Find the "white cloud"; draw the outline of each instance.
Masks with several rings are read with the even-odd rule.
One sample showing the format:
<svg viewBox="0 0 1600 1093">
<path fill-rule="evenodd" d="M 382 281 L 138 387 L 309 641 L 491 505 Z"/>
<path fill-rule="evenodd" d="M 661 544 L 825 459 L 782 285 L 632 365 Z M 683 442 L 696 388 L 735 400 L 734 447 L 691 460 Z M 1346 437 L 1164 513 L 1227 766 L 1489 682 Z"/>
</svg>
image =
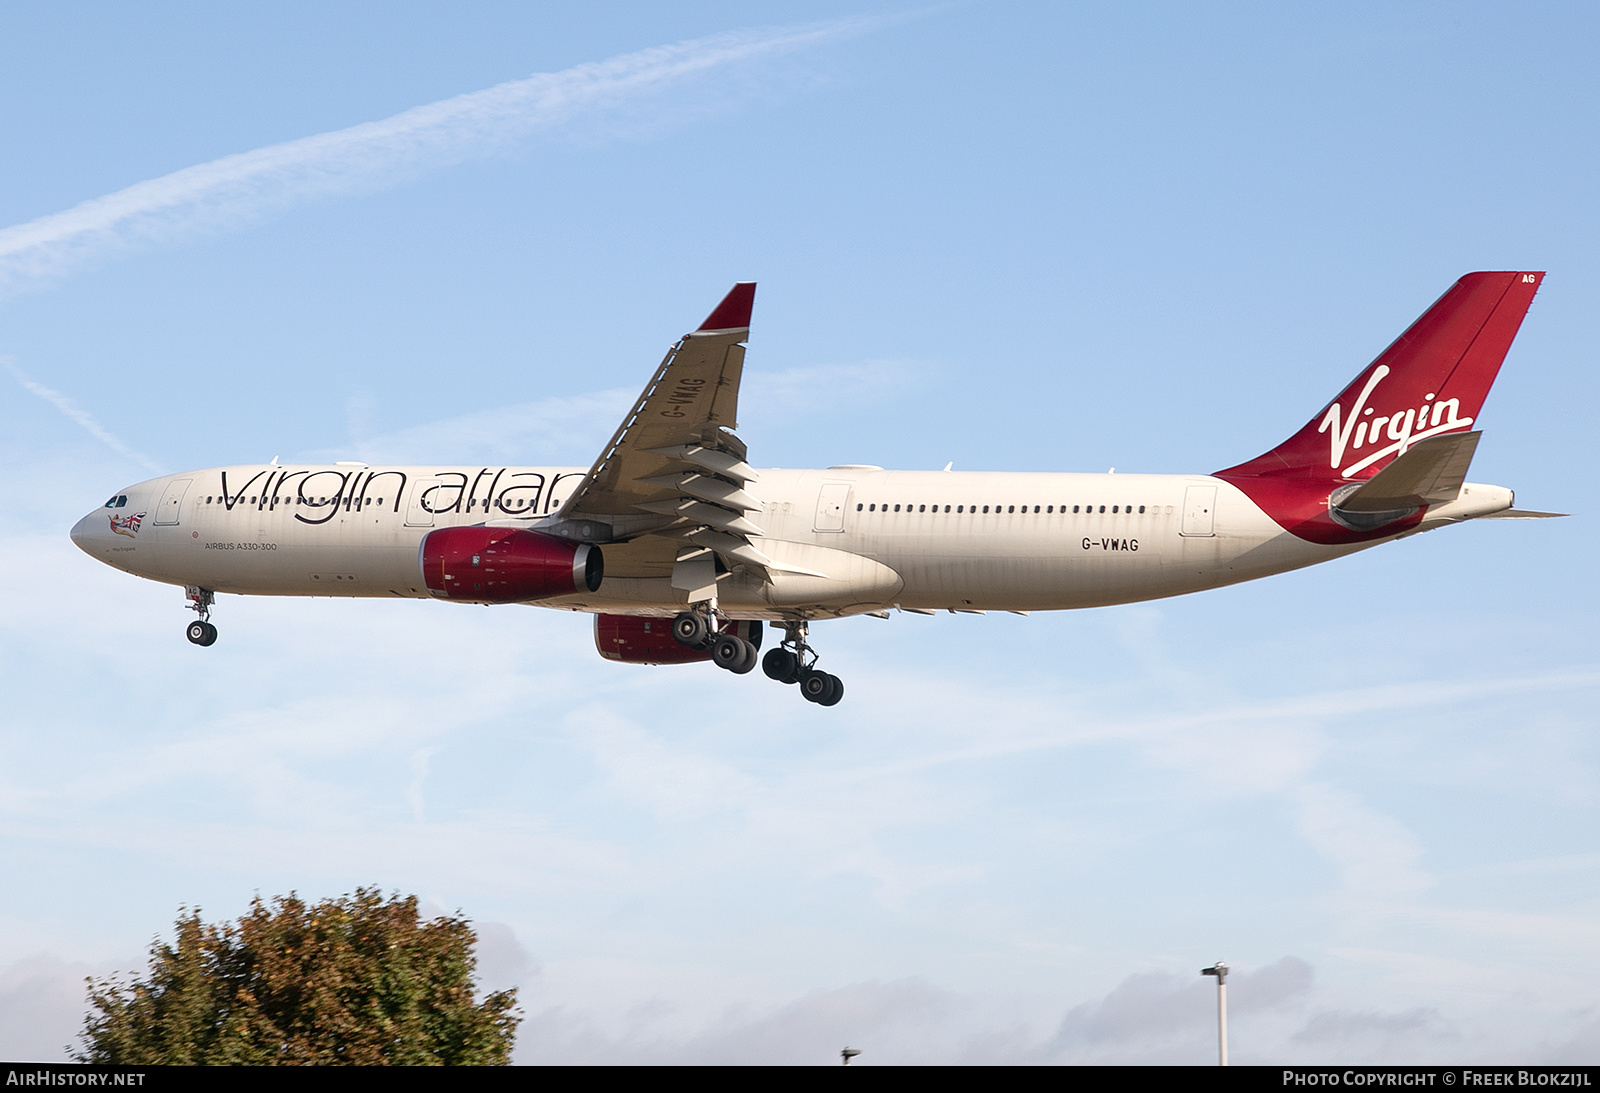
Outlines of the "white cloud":
<svg viewBox="0 0 1600 1093">
<path fill-rule="evenodd" d="M 163 474 L 162 468 L 151 459 L 133 449 L 114 434 L 105 428 L 90 414 L 67 396 L 32 380 L 11 359 L 0 357 L 0 362 L 24 389 L 44 400 L 115 452 L 154 474 Z"/>
<path fill-rule="evenodd" d="M 75 1044 L 88 1008 L 85 978 L 105 972 L 82 962 L 70 962 L 48 955 L 36 955 L 16 961 L 0 971 L 0 1059 L 15 1061 L 61 1061 Z"/>
<path fill-rule="evenodd" d="M 879 1044 L 877 1052 L 867 1048 L 856 1064 L 898 1061 L 926 1057 L 922 1052 L 935 1046 L 930 1026 L 942 1028 L 957 1003 L 957 997 L 915 976 L 893 981 L 866 981 L 814 992 L 775 1006 L 732 1006 L 692 1033 L 672 1035 L 661 1026 L 679 1013 L 675 1004 L 659 999 L 634 1006 L 616 1031 L 607 1031 L 588 1014 L 558 1006 L 531 1014 L 519 1034 L 518 1063 L 615 1064 L 839 1065 L 842 1047 Z"/>
<path fill-rule="evenodd" d="M 1410 900 L 1427 888 L 1432 880 L 1416 868 L 1422 852 L 1418 840 L 1400 824 L 1362 804 L 1353 793 L 1326 784 L 1307 784 L 1296 790 L 1299 829 L 1310 843 L 1333 861 L 1340 870 L 1347 896 L 1358 900 L 1380 902 Z"/>
<path fill-rule="evenodd" d="M 1042 1060 L 1082 1062 L 1202 1062 L 1215 1047 L 1217 981 L 1201 977 L 1197 972 L 1190 977 L 1157 971 L 1130 976 L 1102 999 L 1072 1008 L 1055 1034 L 1037 1050 Z M 1300 1006 L 1311 989 L 1314 974 L 1309 964 L 1289 956 L 1263 968 L 1230 974 L 1228 982 L 1229 1018 Z"/>
<path fill-rule="evenodd" d="M 586 468 L 622 419 L 637 391 L 617 389 L 504 406 L 387 432 L 356 441 L 347 446 L 298 453 L 298 462 L 320 462 L 354 458 L 371 463 L 423 464 L 469 464 L 580 465 Z"/>
<path fill-rule="evenodd" d="M 0 294 L 61 275 L 80 263 L 137 243 L 161 242 L 190 232 L 235 224 L 267 209 L 334 194 L 371 189 L 405 176 L 478 156 L 533 133 L 628 106 L 714 72 L 866 30 L 878 21 L 860 16 L 785 28 L 741 31 L 651 48 L 547 74 L 540 74 L 406 110 L 391 117 L 225 157 L 136 184 L 63 211 L 0 230 Z"/>
</svg>

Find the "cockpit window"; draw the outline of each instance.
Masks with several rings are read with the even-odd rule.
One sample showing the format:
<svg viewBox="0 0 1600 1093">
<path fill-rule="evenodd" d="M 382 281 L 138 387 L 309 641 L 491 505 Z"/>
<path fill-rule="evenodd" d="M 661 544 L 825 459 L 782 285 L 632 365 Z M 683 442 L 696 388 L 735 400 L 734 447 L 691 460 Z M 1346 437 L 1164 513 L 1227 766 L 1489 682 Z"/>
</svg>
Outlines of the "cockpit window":
<svg viewBox="0 0 1600 1093">
<path fill-rule="evenodd" d="M 117 495 L 114 495 L 106 502 L 104 507 L 110 508 L 115 507 L 117 499 Z"/>
<path fill-rule="evenodd" d="M 127 503 L 127 495 L 114 495 L 106 502 L 104 507 L 110 508 L 117 507 L 124 507 Z"/>
<path fill-rule="evenodd" d="M 120 495 L 117 500 L 117 507 L 122 507 L 126 506 L 128 500 L 126 495 Z"/>
</svg>

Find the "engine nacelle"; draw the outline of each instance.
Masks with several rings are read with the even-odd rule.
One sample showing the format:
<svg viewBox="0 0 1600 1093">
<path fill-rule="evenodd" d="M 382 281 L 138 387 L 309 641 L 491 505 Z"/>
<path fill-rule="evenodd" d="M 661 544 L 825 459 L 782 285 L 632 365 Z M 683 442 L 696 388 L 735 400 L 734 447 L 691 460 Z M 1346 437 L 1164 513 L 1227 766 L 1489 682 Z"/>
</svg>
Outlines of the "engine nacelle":
<svg viewBox="0 0 1600 1093">
<path fill-rule="evenodd" d="M 424 583 L 434 596 L 455 601 L 490 603 L 524 602 L 600 589 L 604 562 L 599 548 L 523 529 L 473 526 L 438 529 L 424 537 L 418 554 Z"/>
<path fill-rule="evenodd" d="M 677 664 L 710 660 L 710 649 L 693 649 L 678 643 L 672 635 L 672 619 L 599 614 L 595 618 L 595 645 L 604 658 L 630 663 L 655 664 Z M 728 620 L 723 623 L 718 632 L 736 634 L 760 648 L 763 626 L 760 620 L 740 621 Z"/>
</svg>

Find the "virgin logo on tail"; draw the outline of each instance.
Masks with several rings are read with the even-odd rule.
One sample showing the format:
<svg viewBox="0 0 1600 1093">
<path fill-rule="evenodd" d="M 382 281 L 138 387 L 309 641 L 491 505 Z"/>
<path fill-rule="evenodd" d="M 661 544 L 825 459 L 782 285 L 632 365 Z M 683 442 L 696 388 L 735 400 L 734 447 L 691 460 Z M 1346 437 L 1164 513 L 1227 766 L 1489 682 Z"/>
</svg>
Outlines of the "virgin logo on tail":
<svg viewBox="0 0 1600 1093">
<path fill-rule="evenodd" d="M 1285 442 L 1249 461 L 1216 473 L 1229 479 L 1285 476 L 1335 482 L 1376 474 L 1388 461 L 1430 436 L 1471 429 L 1540 283 L 1541 274 L 1519 271 L 1468 273 L 1452 286 L 1322 410 Z"/>
<path fill-rule="evenodd" d="M 1404 453 L 1410 445 L 1427 437 L 1469 428 L 1475 419 L 1459 416 L 1461 402 L 1455 397 L 1435 401 L 1436 393 L 1427 393 L 1420 406 L 1383 415 L 1366 405 L 1369 397 L 1391 370 L 1387 365 L 1378 365 L 1354 402 L 1347 417 L 1342 418 L 1340 402 L 1336 401 L 1329 407 L 1318 428 L 1318 433 L 1329 432 L 1330 446 L 1329 468 L 1339 469 L 1347 449 L 1357 453 L 1363 448 L 1388 440 L 1394 442 L 1373 450 L 1339 471 L 1341 477 L 1348 478 L 1388 456 Z"/>
</svg>

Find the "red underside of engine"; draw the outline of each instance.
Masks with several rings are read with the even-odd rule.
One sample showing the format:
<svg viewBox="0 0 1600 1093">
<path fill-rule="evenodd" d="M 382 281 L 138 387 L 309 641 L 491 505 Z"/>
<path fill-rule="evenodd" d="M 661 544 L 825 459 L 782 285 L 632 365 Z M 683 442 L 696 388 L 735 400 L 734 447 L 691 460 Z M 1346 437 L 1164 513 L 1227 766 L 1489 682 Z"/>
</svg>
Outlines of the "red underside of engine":
<svg viewBox="0 0 1600 1093">
<path fill-rule="evenodd" d="M 649 618 L 603 614 L 596 614 L 595 619 L 595 641 L 598 652 L 605 658 L 630 663 L 655 664 L 674 664 L 707 661 L 711 655 L 709 649 L 693 649 L 680 644 L 672 637 L 672 618 Z M 750 641 L 761 624 L 756 622 L 730 620 L 723 623 L 720 632 L 734 633 Z"/>
<path fill-rule="evenodd" d="M 433 593 L 452 600 L 491 603 L 526 602 L 598 589 L 600 581 L 600 556 L 597 548 L 522 529 L 459 527 L 431 531 L 422 544 L 421 560 L 424 582 Z"/>
</svg>

